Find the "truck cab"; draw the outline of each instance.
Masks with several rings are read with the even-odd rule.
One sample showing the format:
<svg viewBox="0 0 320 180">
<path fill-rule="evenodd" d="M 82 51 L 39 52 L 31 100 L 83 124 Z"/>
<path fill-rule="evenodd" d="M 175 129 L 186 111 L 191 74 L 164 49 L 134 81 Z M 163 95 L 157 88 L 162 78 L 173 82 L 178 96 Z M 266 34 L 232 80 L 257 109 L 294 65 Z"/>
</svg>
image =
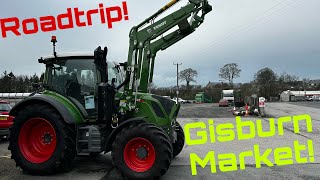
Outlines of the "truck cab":
<svg viewBox="0 0 320 180">
<path fill-rule="evenodd" d="M 234 102 L 234 90 L 223 90 L 221 94 L 221 99 L 222 99 L 226 100 L 230 103 Z"/>
</svg>

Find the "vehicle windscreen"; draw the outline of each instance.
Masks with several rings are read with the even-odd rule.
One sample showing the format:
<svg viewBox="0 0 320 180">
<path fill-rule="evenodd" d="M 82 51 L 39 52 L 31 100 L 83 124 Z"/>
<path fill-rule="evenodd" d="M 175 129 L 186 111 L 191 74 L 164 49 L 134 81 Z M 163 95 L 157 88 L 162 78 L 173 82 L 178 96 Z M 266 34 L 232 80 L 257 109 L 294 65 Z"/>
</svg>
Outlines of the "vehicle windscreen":
<svg viewBox="0 0 320 180">
<path fill-rule="evenodd" d="M 225 94 L 222 96 L 227 97 L 234 97 L 233 94 Z"/>
<path fill-rule="evenodd" d="M 0 112 L 6 112 L 11 110 L 11 106 L 8 104 L 0 104 Z"/>
<path fill-rule="evenodd" d="M 61 60 L 56 62 L 49 67 L 48 82 L 46 83 L 50 89 L 63 94 L 67 94 L 67 95 L 78 99 L 80 95 L 93 95 L 95 91 L 96 79 L 96 71 L 95 65 L 93 59 L 73 59 L 69 60 Z"/>
</svg>

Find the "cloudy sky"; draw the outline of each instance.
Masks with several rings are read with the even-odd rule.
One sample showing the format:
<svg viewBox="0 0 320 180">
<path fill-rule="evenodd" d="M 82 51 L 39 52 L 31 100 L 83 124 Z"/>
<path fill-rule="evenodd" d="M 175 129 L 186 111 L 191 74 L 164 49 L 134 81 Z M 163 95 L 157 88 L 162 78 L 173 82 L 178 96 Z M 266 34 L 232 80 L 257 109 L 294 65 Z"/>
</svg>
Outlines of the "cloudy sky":
<svg viewBox="0 0 320 180">
<path fill-rule="evenodd" d="M 296 75 L 302 78 L 320 79 L 320 21 L 320 0 L 210 0 L 214 10 L 207 17 L 204 24 L 193 34 L 167 50 L 158 53 L 155 69 L 154 83 L 158 86 L 171 86 L 175 84 L 175 67 L 172 62 L 183 63 L 181 69 L 192 68 L 198 71 L 197 84 L 204 85 L 209 82 L 219 82 L 219 70 L 225 63 L 238 63 L 242 70 L 241 77 L 234 82 L 248 82 L 252 80 L 255 73 L 262 68 L 269 67 L 278 73 L 285 72 Z M 113 29 L 108 29 L 106 25 L 100 24 L 98 16 L 94 17 L 93 26 L 62 30 L 46 33 L 40 32 L 33 35 L 24 35 L 17 37 L 10 33 L 6 39 L 0 38 L 0 73 L 5 70 L 12 71 L 16 74 L 40 74 L 45 68 L 37 63 L 38 57 L 53 53 L 50 41 L 51 35 L 56 35 L 58 39 L 57 52 L 91 52 L 99 45 L 109 47 L 109 60 L 122 62 L 126 60 L 129 40 L 128 33 L 132 26 L 136 25 L 147 17 L 151 15 L 168 2 L 168 0 L 159 0 L 155 1 L 145 0 L 127 0 L 130 20 L 115 24 Z M 72 1 L 56 0 L 48 0 L 44 1 L 34 0 L 23 1 L 17 0 L 2 0 L 2 6 L 0 6 L 0 18 L 17 17 L 21 20 L 28 18 L 37 18 L 41 16 L 52 15 L 56 16 L 61 13 L 65 13 L 67 8 L 78 7 L 82 10 L 97 9 L 99 3 L 109 6 L 121 4 L 121 1 L 83 0 Z M 183 0 L 172 9 L 176 9 L 186 4 L 188 0 Z"/>
</svg>

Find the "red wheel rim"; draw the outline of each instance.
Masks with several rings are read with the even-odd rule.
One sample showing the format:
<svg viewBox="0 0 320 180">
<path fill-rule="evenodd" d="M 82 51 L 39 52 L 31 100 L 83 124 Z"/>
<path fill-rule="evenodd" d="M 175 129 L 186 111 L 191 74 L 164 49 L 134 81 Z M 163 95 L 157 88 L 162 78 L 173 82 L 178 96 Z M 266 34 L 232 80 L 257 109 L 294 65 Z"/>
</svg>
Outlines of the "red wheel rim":
<svg viewBox="0 0 320 180">
<path fill-rule="evenodd" d="M 19 138 L 18 142 L 20 150 L 25 159 L 33 163 L 38 164 L 42 163 L 46 161 L 51 157 L 55 150 L 56 146 L 56 134 L 55 130 L 51 124 L 46 119 L 40 118 L 33 118 L 26 121 L 22 127 L 20 131 Z"/>
<path fill-rule="evenodd" d="M 145 172 L 149 170 L 153 165 L 155 161 L 156 155 L 154 147 L 147 139 L 141 138 L 135 138 L 131 140 L 130 140 L 125 147 L 124 152 L 124 158 L 125 162 L 130 169 L 136 172 Z"/>
</svg>

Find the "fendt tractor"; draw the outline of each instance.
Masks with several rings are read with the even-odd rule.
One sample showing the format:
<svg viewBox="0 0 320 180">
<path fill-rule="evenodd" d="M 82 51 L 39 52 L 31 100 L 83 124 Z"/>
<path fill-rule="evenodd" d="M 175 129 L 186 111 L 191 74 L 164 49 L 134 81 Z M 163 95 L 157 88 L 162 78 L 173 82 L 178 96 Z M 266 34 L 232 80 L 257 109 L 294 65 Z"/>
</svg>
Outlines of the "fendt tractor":
<svg viewBox="0 0 320 180">
<path fill-rule="evenodd" d="M 184 146 L 184 133 L 182 128 L 176 120 L 179 111 L 180 105 L 169 99 L 148 93 L 148 85 L 152 82 L 155 59 L 158 51 L 166 49 L 194 32 L 203 22 L 206 14 L 213 10 L 207 0 L 190 0 L 187 5 L 157 21 L 156 18 L 180 1 L 174 0 L 137 26 L 133 27 L 129 34 L 130 40 L 128 57 L 127 62 L 118 64 L 107 60 L 108 49 L 99 47 L 91 54 L 64 54 L 56 53 L 55 47 L 57 42 L 56 37 L 52 38 L 54 55 L 37 60 L 46 66 L 43 82 L 41 86 L 35 85 L 36 90 L 31 96 L 20 102 L 11 110 L 10 115 L 15 117 L 13 125 L 10 130 L 10 142 L 9 149 L 16 164 L 28 173 L 38 175 L 52 174 L 71 170 L 73 159 L 77 156 L 96 156 L 103 152 L 107 153 L 111 151 L 112 159 L 115 167 L 126 177 L 136 179 L 148 179 L 164 175 L 167 171 L 173 158 L 181 152 Z"/>
</svg>

